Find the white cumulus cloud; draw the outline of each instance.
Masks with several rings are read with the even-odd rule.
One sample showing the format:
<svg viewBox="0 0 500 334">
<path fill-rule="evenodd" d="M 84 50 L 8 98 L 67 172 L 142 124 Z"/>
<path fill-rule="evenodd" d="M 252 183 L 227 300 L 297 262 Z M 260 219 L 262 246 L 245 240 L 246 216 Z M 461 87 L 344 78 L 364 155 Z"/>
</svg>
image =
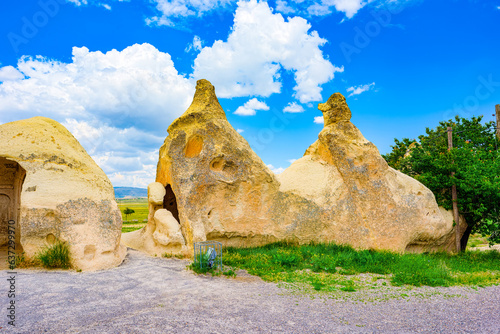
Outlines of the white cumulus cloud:
<svg viewBox="0 0 500 334">
<path fill-rule="evenodd" d="M 146 18 L 146 24 L 151 25 L 177 27 L 184 27 L 188 20 L 192 21 L 196 19 L 200 19 L 208 14 L 228 12 L 236 7 L 238 2 L 237 0 L 148 0 L 149 5 L 148 12 L 155 11 L 156 15 Z M 361 9 L 370 4 L 376 7 L 387 5 L 392 6 L 404 6 L 416 0 L 277 0 L 274 4 L 275 10 L 286 15 L 292 14 L 307 17 L 323 17 L 337 12 L 344 13 L 345 17 L 349 19 L 355 16 Z M 67 2 L 72 3 L 77 6 L 96 5 L 111 10 L 111 6 L 98 0 L 66 0 Z M 107 2 L 128 2 L 131 0 L 109 0 Z"/>
<path fill-rule="evenodd" d="M 174 26 L 187 18 L 199 18 L 211 12 L 234 8 L 235 0 L 150 0 L 156 8 L 158 15 L 146 20 L 148 24 L 152 24 Z M 351 18 L 359 12 L 362 8 L 371 3 L 379 5 L 387 3 L 391 4 L 408 2 L 411 0 L 277 0 L 275 3 L 275 10 L 284 14 L 297 14 L 305 16 L 325 16 L 335 12 L 339 12 L 344 13 L 347 18 Z M 72 1 L 80 1 L 78 0 L 69 0 Z"/>
<path fill-rule="evenodd" d="M 371 89 L 375 86 L 375 82 L 372 82 L 374 83 L 362 85 L 350 87 L 346 89 L 347 92 L 351 92 L 351 94 L 347 97 L 355 96 L 353 95 L 358 95 Z"/>
<path fill-rule="evenodd" d="M 147 19 L 146 22 L 150 24 L 173 26 L 180 22 L 180 20 L 190 17 L 203 17 L 205 14 L 214 10 L 222 10 L 235 1 L 231 0 L 151 0 L 155 5 L 159 15 Z"/>
<path fill-rule="evenodd" d="M 167 134 L 166 130 L 173 120 L 182 114 L 190 104 L 194 91 L 193 82 L 178 73 L 169 54 L 161 52 L 149 44 L 137 44 L 120 51 L 114 50 L 104 53 L 99 51 L 91 52 L 85 47 L 73 48 L 72 62 L 66 63 L 41 57 L 22 57 L 15 68 L 11 66 L 0 67 L 0 123 L 37 116 L 45 116 L 59 121 L 70 130 L 108 175 L 119 173 L 124 176 L 133 175 L 126 179 L 122 185 L 128 185 L 132 178 L 136 184 L 154 181 L 154 177 L 150 179 L 139 181 L 148 165 L 156 166 L 158 155 L 152 153 L 157 151 Z"/>
<path fill-rule="evenodd" d="M 88 3 L 88 1 L 86 0 L 67 0 L 67 2 L 72 3 L 77 6 L 87 5 Z"/>
<path fill-rule="evenodd" d="M 200 38 L 200 37 L 195 35 L 191 44 L 190 42 L 185 50 L 186 52 L 190 52 L 191 50 L 196 51 L 201 51 L 202 47 L 202 43 L 203 44 Z"/>
<path fill-rule="evenodd" d="M 289 6 L 289 2 L 285 0 L 277 0 L 276 3 L 276 10 L 284 14 L 288 14 L 295 13 L 296 10 L 290 5 Z"/>
<path fill-rule="evenodd" d="M 319 1 L 307 1 L 308 6 L 307 9 L 308 14 L 315 16 L 324 16 L 336 11 L 345 13 L 347 18 L 352 18 L 359 10 L 372 1 L 373 0 L 323 0 Z"/>
<path fill-rule="evenodd" d="M 118 172 L 107 175 L 114 186 L 126 186 L 142 188 L 147 188 L 148 185 L 155 180 L 156 172 L 156 165 L 143 165 L 143 168 L 139 170 L 128 172 Z"/>
<path fill-rule="evenodd" d="M 276 174 L 278 174 L 282 173 L 285 169 L 286 168 L 279 167 L 277 168 L 275 167 L 271 164 L 267 164 L 267 167 L 273 172 Z"/>
<path fill-rule="evenodd" d="M 16 80 L 22 79 L 25 77 L 22 73 L 12 66 L 3 66 L 5 67 L 0 67 L 0 82 Z"/>
<path fill-rule="evenodd" d="M 217 39 L 211 47 L 204 47 L 195 60 L 193 78 L 209 78 L 217 88 L 219 96 L 228 98 L 252 95 L 266 97 L 281 90 L 280 70 L 286 70 L 294 73 L 295 87 L 295 97 L 302 103 L 321 100 L 321 85 L 331 80 L 336 72 L 342 72 L 343 68 L 334 67 L 324 56 L 320 48 L 327 41 L 319 36 L 316 31 L 309 32 L 311 26 L 305 19 L 298 17 L 284 19 L 282 15 L 273 13 L 267 3 L 251 0 L 247 2 L 240 1 L 234 17 L 234 24 L 226 42 Z"/>
<path fill-rule="evenodd" d="M 344 13 L 346 19 L 352 19 L 359 11 L 368 5 L 370 5 L 374 8 L 387 7 L 396 8 L 408 5 L 417 1 L 415 0 L 276 0 L 276 11 L 286 14 L 294 13 L 292 14 L 308 17 L 323 17 L 339 12 Z"/>
<path fill-rule="evenodd" d="M 253 98 L 245 103 L 243 106 L 238 107 L 234 114 L 242 116 L 251 116 L 255 115 L 257 110 L 269 110 L 269 105 L 268 107 L 266 103 L 260 101 L 255 98 Z"/>
<path fill-rule="evenodd" d="M 283 110 L 284 112 L 293 113 L 299 113 L 304 112 L 304 108 L 300 105 L 295 102 L 291 103 L 289 103 Z"/>
<path fill-rule="evenodd" d="M 65 63 L 41 57 L 22 57 L 17 64 L 17 71 L 22 74 L 22 79 L 10 68 L 0 67 L 0 75 L 5 72 L 14 73 L 18 78 L 0 83 L 0 121 L 7 121 L 39 115 L 51 117 L 57 120 L 68 118 L 111 124 L 123 128 L 131 124 L 140 129 L 147 129 L 151 131 L 164 131 L 168 125 L 188 107 L 194 92 L 194 86 L 191 80 L 179 75 L 169 54 L 161 52 L 149 44 L 136 44 L 121 51 L 114 50 L 104 53 L 99 51 L 91 52 L 85 47 L 73 47 L 72 63 Z"/>
<path fill-rule="evenodd" d="M 324 124 L 324 117 L 322 116 L 316 116 L 315 118 L 314 116 L 314 121 L 312 121 L 316 124 Z"/>
<path fill-rule="evenodd" d="M 165 138 L 131 127 L 120 129 L 113 126 L 95 124 L 90 124 L 84 121 L 78 121 L 74 119 L 66 119 L 62 124 L 77 138 L 82 145 L 108 176 L 114 185 L 145 187 L 155 179 L 155 174 L 158 157 L 158 149 Z"/>
</svg>

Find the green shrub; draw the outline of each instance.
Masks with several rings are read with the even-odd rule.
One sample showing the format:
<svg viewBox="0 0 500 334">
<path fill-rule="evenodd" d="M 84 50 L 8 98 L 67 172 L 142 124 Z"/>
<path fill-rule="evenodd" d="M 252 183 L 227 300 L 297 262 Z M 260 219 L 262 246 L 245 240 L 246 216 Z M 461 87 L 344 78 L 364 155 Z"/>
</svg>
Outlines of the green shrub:
<svg viewBox="0 0 500 334">
<path fill-rule="evenodd" d="M 48 247 L 40 252 L 36 257 L 41 262 L 43 267 L 48 268 L 58 268 L 67 269 L 71 267 L 70 260 L 70 256 L 69 247 L 66 243 L 58 242 L 53 245 Z"/>
</svg>

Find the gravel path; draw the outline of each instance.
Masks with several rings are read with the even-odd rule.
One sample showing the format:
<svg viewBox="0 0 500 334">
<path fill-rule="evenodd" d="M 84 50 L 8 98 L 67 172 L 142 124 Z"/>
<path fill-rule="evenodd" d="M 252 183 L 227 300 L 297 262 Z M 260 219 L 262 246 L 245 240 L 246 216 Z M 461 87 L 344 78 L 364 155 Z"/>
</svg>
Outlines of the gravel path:
<svg viewBox="0 0 500 334">
<path fill-rule="evenodd" d="M 18 333 L 382 333 L 500 333 L 500 286 L 476 289 L 468 288 L 391 288 L 354 292 L 302 294 L 293 289 L 282 288 L 249 275 L 241 275 L 236 279 L 198 276 L 184 269 L 188 261 L 174 259 L 152 258 L 130 249 L 127 258 L 121 266 L 111 270 L 89 273 L 55 271 L 19 270 L 15 276 L 16 301 L 16 328 L 7 324 L 8 287 L 7 272 L 2 270 L 0 331 Z"/>
</svg>

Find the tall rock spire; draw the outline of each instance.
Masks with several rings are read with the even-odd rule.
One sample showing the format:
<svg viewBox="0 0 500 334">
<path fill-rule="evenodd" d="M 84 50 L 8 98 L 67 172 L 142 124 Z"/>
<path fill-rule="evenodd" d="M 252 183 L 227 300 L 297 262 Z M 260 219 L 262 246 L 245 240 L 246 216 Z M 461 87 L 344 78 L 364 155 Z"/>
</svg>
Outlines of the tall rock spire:
<svg viewBox="0 0 500 334">
<path fill-rule="evenodd" d="M 192 103 L 189 108 L 185 111 L 183 115 L 176 120 L 169 126 L 168 131 L 170 133 L 172 129 L 183 125 L 187 125 L 193 123 L 197 123 L 206 122 L 207 120 L 220 119 L 227 120 L 225 113 L 220 105 L 216 95 L 214 86 L 207 80 L 203 79 L 197 81 L 196 90 Z"/>
<path fill-rule="evenodd" d="M 321 103 L 318 105 L 318 109 L 323 112 L 324 122 L 324 127 L 342 120 L 349 121 L 351 118 L 351 112 L 347 104 L 344 96 L 340 93 L 335 93 L 330 96 L 326 103 Z"/>
</svg>

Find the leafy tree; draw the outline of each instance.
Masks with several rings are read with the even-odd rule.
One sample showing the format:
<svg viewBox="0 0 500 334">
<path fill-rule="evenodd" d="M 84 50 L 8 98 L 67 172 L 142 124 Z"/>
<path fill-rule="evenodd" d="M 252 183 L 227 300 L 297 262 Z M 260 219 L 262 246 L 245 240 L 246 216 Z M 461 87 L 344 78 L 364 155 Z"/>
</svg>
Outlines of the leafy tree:
<svg viewBox="0 0 500 334">
<path fill-rule="evenodd" d="M 123 213 L 125 214 L 126 218 L 127 221 L 128 219 L 128 215 L 135 213 L 135 211 L 134 210 L 127 207 L 127 208 L 124 209 Z"/>
<path fill-rule="evenodd" d="M 453 120 L 440 122 L 435 129 L 426 128 L 426 134 L 419 136 L 418 143 L 406 138 L 401 141 L 395 140 L 392 152 L 384 156 L 389 165 L 415 178 L 429 188 L 434 194 L 439 205 L 449 210 L 452 209 L 451 187 L 456 184 L 458 196 L 457 203 L 460 214 L 464 216 L 468 225 L 468 229 L 462 238 L 461 245 L 464 250 L 470 234 L 478 232 L 484 235 L 490 235 L 490 242 L 500 242 L 500 153 L 495 135 L 495 122 L 481 124 L 482 116 L 469 119 L 457 117 Z M 447 129 L 450 125 L 453 130 L 453 149 L 448 152 Z M 451 172 L 456 172 L 453 178 Z"/>
<path fill-rule="evenodd" d="M 395 145 L 390 147 L 392 147 L 393 151 L 385 155 L 382 155 L 384 159 L 388 162 L 389 165 L 395 169 L 406 172 L 410 171 L 410 167 L 408 164 L 408 159 L 404 159 L 409 156 L 411 151 L 416 145 L 416 140 L 414 139 L 403 138 L 402 142 L 395 138 Z"/>
</svg>

